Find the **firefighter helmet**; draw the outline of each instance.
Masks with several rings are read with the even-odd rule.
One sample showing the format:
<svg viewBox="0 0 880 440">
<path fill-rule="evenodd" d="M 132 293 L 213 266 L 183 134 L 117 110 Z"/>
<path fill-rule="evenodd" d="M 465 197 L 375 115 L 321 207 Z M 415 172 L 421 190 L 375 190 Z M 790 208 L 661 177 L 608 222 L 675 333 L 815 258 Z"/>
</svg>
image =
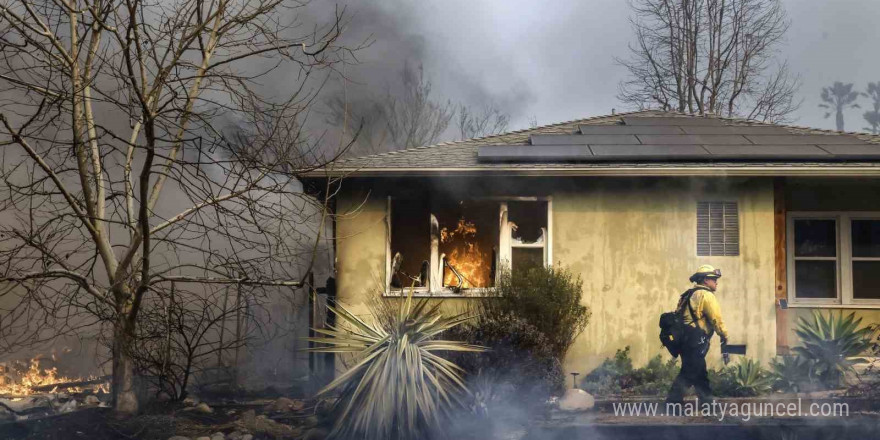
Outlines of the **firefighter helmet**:
<svg viewBox="0 0 880 440">
<path fill-rule="evenodd" d="M 697 270 L 690 278 L 690 282 L 697 282 L 705 278 L 721 278 L 721 273 L 720 269 L 717 269 L 710 265 L 701 265 Z"/>
</svg>

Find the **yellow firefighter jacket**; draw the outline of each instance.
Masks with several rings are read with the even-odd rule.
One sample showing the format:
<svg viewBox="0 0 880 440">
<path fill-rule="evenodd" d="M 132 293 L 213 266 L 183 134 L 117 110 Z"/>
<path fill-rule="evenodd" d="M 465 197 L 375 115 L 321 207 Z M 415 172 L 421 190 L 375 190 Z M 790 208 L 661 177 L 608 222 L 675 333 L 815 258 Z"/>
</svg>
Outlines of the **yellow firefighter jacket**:
<svg viewBox="0 0 880 440">
<path fill-rule="evenodd" d="M 720 306 L 716 297 L 713 292 L 706 288 L 698 285 L 690 299 L 690 304 L 696 317 L 697 325 L 709 335 L 711 336 L 713 331 L 718 333 L 722 340 L 726 340 L 728 335 L 727 331 L 722 318 Z M 684 305 L 683 312 L 684 319 L 683 320 L 686 325 L 694 326 L 694 320 L 686 304 Z"/>
</svg>

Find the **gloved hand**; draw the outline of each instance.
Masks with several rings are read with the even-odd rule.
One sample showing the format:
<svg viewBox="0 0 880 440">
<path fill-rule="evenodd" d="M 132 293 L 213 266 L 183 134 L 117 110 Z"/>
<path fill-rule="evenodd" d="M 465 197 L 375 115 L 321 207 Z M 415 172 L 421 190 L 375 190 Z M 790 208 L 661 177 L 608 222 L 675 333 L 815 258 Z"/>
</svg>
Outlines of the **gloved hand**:
<svg viewBox="0 0 880 440">
<path fill-rule="evenodd" d="M 721 350 L 724 364 L 727 365 L 730 361 L 730 356 L 728 352 L 727 354 L 727 338 L 723 337 L 721 337 Z"/>
</svg>

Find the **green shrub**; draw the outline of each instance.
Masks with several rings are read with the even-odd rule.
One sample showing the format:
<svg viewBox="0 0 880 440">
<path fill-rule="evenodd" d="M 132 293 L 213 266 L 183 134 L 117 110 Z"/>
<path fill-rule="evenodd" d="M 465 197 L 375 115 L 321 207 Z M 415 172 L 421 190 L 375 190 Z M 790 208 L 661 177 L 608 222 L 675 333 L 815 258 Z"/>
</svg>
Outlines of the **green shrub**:
<svg viewBox="0 0 880 440">
<path fill-rule="evenodd" d="M 545 396 L 563 391 L 566 376 L 562 368 L 562 361 L 566 352 L 588 321 L 590 311 L 580 303 L 582 295 L 582 282 L 565 269 L 537 267 L 522 271 L 502 270 L 494 295 L 484 297 L 473 304 L 473 313 L 476 317 L 472 324 L 456 328 L 449 332 L 449 338 L 489 348 L 487 352 L 458 354 L 454 358 L 467 372 L 469 382 L 479 381 L 501 390 L 492 394 L 507 394 L 520 396 L 520 401 L 540 403 Z"/>
<path fill-rule="evenodd" d="M 809 361 L 800 356 L 782 356 L 781 359 L 773 359 L 771 362 L 771 370 L 770 375 L 774 389 L 783 392 L 802 392 L 812 388 L 810 384 L 809 373 L 811 366 Z"/>
<path fill-rule="evenodd" d="M 662 395 L 666 393 L 679 372 L 679 368 L 675 359 L 664 361 L 659 354 L 651 359 L 645 367 L 634 369 L 629 353 L 631 348 L 627 346 L 622 350 L 617 350 L 613 358 L 607 359 L 598 367 L 584 377 L 581 383 L 581 388 L 594 395 L 602 396 L 627 394 L 634 395 Z"/>
<path fill-rule="evenodd" d="M 602 396 L 622 394 L 624 388 L 629 388 L 631 376 L 633 371 L 632 361 L 629 354 L 631 348 L 627 345 L 623 350 L 618 349 L 613 358 L 605 359 L 600 366 L 589 373 L 581 380 L 581 388 L 592 394 Z"/>
<path fill-rule="evenodd" d="M 332 433 L 332 437 L 368 439 L 392 439 L 396 440 L 428 438 L 441 427 L 441 423 L 457 403 L 460 395 L 467 392 L 458 366 L 438 355 L 438 352 L 479 351 L 483 348 L 454 341 L 435 339 L 438 335 L 466 321 L 469 317 L 462 315 L 446 317 L 439 312 L 439 303 L 430 308 L 425 300 L 414 302 L 412 294 L 400 302 L 393 313 L 388 308 L 373 310 L 374 322 L 366 322 L 339 305 L 327 307 L 338 317 L 338 326 L 314 331 L 327 337 L 308 338 L 312 342 L 326 345 L 311 350 L 318 352 L 351 354 L 355 356 L 355 364 L 318 393 L 320 397 L 337 391 L 340 395 L 335 410 L 336 422 Z"/>
<path fill-rule="evenodd" d="M 794 353 L 801 356 L 810 363 L 809 378 L 827 388 L 838 388 L 844 384 L 845 373 L 853 371 L 854 363 L 865 361 L 853 357 L 861 355 L 871 348 L 871 342 L 870 337 L 872 329 L 868 327 L 859 328 L 862 318 L 856 319 L 854 312 L 844 317 L 841 313 L 831 313 L 827 315 L 814 311 L 810 318 L 801 317 L 798 322 L 796 333 L 800 338 L 801 345 L 792 349 Z"/>
<path fill-rule="evenodd" d="M 680 370 L 677 360 L 673 358 L 664 361 L 659 354 L 649 361 L 645 367 L 634 370 L 632 374 L 633 378 L 632 393 L 636 395 L 664 395 L 667 393 Z"/>
<path fill-rule="evenodd" d="M 587 307 L 581 304 L 583 292 L 581 279 L 562 267 L 536 267 L 523 271 L 502 270 L 493 296 L 485 298 L 478 304 L 478 314 L 488 320 L 502 320 L 509 316 L 514 316 L 533 326 L 546 337 L 551 348 L 557 359 L 562 360 L 578 334 L 582 332 L 591 314 Z"/>
<path fill-rule="evenodd" d="M 728 366 L 718 371 L 713 371 L 710 375 L 710 381 L 714 395 L 724 397 L 747 397 L 756 396 L 768 393 L 771 389 L 772 379 L 768 371 L 761 366 L 759 362 L 748 358 L 745 358 L 736 364 Z"/>
<path fill-rule="evenodd" d="M 565 377 L 560 360 L 556 356 L 547 337 L 534 326 L 513 314 L 497 316 L 478 315 L 472 324 L 457 327 L 447 334 L 450 339 L 466 341 L 470 344 L 487 347 L 487 351 L 476 353 L 457 353 L 451 359 L 469 373 L 469 380 L 480 384 L 484 388 L 490 386 L 494 389 L 493 394 L 502 394 L 505 389 L 529 401 L 539 402 L 543 398 L 551 394 L 561 392 L 564 386 Z"/>
</svg>

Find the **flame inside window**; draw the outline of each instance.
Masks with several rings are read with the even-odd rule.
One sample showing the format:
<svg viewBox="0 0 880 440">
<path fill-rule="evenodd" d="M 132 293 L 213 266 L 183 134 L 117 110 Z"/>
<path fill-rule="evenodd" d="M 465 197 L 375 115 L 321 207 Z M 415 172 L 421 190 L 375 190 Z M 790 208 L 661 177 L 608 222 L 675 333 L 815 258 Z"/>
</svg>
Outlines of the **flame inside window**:
<svg viewBox="0 0 880 440">
<path fill-rule="evenodd" d="M 486 288 L 494 286 L 494 278 L 496 251 L 498 240 L 498 216 L 499 204 L 486 201 L 464 202 L 452 204 L 443 204 L 441 209 L 436 210 L 440 223 L 440 251 L 445 262 L 443 273 L 443 285 L 448 287 L 467 288 Z"/>
</svg>

